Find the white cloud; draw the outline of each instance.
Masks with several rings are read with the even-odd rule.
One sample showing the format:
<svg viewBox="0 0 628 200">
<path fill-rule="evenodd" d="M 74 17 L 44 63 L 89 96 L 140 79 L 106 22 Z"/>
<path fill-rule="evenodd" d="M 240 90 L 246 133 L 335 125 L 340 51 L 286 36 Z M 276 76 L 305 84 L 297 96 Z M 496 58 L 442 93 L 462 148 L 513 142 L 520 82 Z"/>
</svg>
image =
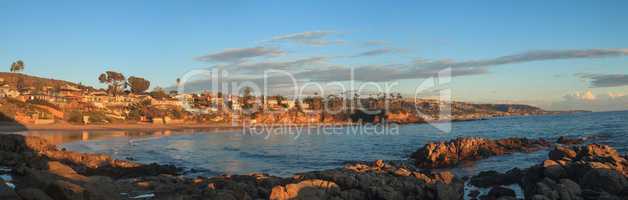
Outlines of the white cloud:
<svg viewBox="0 0 628 200">
<path fill-rule="evenodd" d="M 579 73 L 575 75 L 581 78 L 589 80 L 591 87 L 615 87 L 624 86 L 628 85 L 628 75 L 626 74 L 593 74 L 583 73 Z"/>
<path fill-rule="evenodd" d="M 565 95 L 562 101 L 556 102 L 551 105 L 549 109 L 558 110 L 582 110 L 603 111 L 624 110 L 628 110 L 628 95 L 620 93 L 595 94 L 591 91 L 585 91 L 583 92 L 578 92 L 571 94 Z"/>
<path fill-rule="evenodd" d="M 321 46 L 335 44 L 341 44 L 345 42 L 342 40 L 330 40 L 326 38 L 329 36 L 339 34 L 335 31 L 307 31 L 305 32 L 295 33 L 277 36 L 276 36 L 271 39 L 265 42 L 281 42 L 286 41 L 298 43 L 308 45 L 317 46 Z"/>
<path fill-rule="evenodd" d="M 566 99 L 567 98 L 572 98 L 585 101 L 592 101 L 596 100 L 597 97 L 589 90 L 585 92 L 578 92 L 572 95 L 567 95 Z"/>
<path fill-rule="evenodd" d="M 238 62 L 244 59 L 263 56 L 277 56 L 282 55 L 285 53 L 278 48 L 266 47 L 254 47 L 252 48 L 242 48 L 226 49 L 220 52 L 216 53 L 209 54 L 204 56 L 199 57 L 196 59 L 200 61 L 213 62 Z"/>
</svg>

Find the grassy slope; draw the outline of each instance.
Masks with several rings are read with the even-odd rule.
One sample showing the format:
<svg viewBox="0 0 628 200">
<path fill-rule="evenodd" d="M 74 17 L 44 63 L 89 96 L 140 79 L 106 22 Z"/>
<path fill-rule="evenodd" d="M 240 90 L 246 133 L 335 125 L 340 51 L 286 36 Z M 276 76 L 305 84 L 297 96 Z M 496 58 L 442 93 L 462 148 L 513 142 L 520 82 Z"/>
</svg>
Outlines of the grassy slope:
<svg viewBox="0 0 628 200">
<path fill-rule="evenodd" d="M 0 72 L 0 79 L 3 79 L 5 83 L 11 86 L 15 87 L 20 79 L 22 79 L 25 87 L 31 87 L 40 88 L 44 86 L 48 86 L 52 87 L 66 85 L 70 85 L 75 87 L 93 90 L 94 88 L 88 86 L 84 86 L 68 81 L 44 78 L 18 73 Z"/>
</svg>

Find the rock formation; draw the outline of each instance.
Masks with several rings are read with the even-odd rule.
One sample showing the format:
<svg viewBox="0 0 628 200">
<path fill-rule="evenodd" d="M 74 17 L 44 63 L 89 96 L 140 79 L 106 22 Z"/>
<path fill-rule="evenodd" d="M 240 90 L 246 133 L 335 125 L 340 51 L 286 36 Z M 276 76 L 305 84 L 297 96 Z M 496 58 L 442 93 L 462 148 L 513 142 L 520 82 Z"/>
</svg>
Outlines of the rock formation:
<svg viewBox="0 0 628 200">
<path fill-rule="evenodd" d="M 501 155 L 516 152 L 531 152 L 549 146 L 550 143 L 542 139 L 512 138 L 493 140 L 482 138 L 470 137 L 472 138 L 459 138 L 445 142 L 435 142 L 426 144 L 411 155 L 418 167 L 427 168 L 436 168 L 451 167 L 465 161 L 470 161 L 477 160 L 497 155 Z"/>
<path fill-rule="evenodd" d="M 173 167 L 154 164 L 146 165 L 127 161 L 111 159 L 108 155 L 79 153 L 61 150 L 40 138 L 17 135 L 0 135 L 0 165 L 11 168 L 15 188 L 10 188 L 0 181 L 0 199 L 42 199 L 79 200 L 83 199 L 96 200 L 149 198 L 156 199 L 330 199 L 462 199 L 464 183 L 449 172 L 420 172 L 401 165 L 395 165 L 379 160 L 372 163 L 353 163 L 337 169 L 299 173 L 292 177 L 277 177 L 264 174 L 230 175 L 191 178 L 177 175 L 178 169 Z"/>
<path fill-rule="evenodd" d="M 609 146 L 594 144 L 569 148 L 558 146 L 549 153 L 549 159 L 538 165 L 532 167 L 527 170 L 521 184 L 526 196 L 532 199 L 625 199 L 628 195 L 628 162 L 625 157 L 619 155 L 616 150 Z"/>
<path fill-rule="evenodd" d="M 619 155 L 616 150 L 609 146 L 593 144 L 583 146 L 566 147 L 559 145 L 549 152 L 548 159 L 539 164 L 524 170 L 520 170 L 516 168 L 505 173 L 500 173 L 492 171 L 480 173 L 470 179 L 470 184 L 480 187 L 497 187 L 517 183 L 523 188 L 525 199 L 544 200 L 561 200 L 626 199 L 628 195 L 628 162 L 625 157 Z M 489 192 L 485 199 L 495 199 L 500 196 Z"/>
</svg>

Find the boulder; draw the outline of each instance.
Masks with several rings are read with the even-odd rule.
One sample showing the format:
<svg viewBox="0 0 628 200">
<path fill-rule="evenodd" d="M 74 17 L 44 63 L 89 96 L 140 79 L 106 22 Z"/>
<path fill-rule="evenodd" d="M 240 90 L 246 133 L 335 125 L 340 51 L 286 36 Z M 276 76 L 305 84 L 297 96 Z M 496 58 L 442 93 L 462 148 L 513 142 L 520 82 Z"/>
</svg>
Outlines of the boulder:
<svg viewBox="0 0 628 200">
<path fill-rule="evenodd" d="M 42 190 L 34 188 L 27 188 L 25 189 L 18 190 L 18 193 L 20 197 L 24 200 L 54 200 L 44 192 Z"/>
<path fill-rule="evenodd" d="M 79 174 L 72 168 L 60 162 L 56 161 L 49 161 L 47 164 L 48 172 L 49 172 L 58 176 L 66 178 L 71 180 L 78 181 L 86 181 L 87 177 L 84 176 Z"/>
<path fill-rule="evenodd" d="M 479 196 L 480 192 L 479 190 L 473 190 L 469 192 L 468 197 L 475 198 L 477 198 Z"/>
<path fill-rule="evenodd" d="M 509 197 L 516 197 L 514 190 L 507 188 L 499 186 L 489 189 L 491 190 L 486 195 L 480 196 L 480 199 L 493 200 L 500 198 Z"/>
<path fill-rule="evenodd" d="M 332 182 L 316 179 L 311 180 L 305 180 L 295 184 L 289 184 L 285 186 L 275 186 L 272 190 L 269 199 L 273 200 L 296 199 L 294 198 L 303 199 L 324 199 L 328 196 L 335 192 L 339 192 L 338 185 Z"/>
<path fill-rule="evenodd" d="M 513 168 L 505 173 L 500 173 L 496 171 L 483 171 L 478 174 L 470 178 L 470 184 L 475 186 L 485 188 L 493 186 L 505 185 L 509 185 L 521 182 L 520 181 L 523 176 L 524 172 L 517 168 Z"/>
<path fill-rule="evenodd" d="M 545 160 L 543 163 L 544 170 L 543 172 L 546 177 L 549 177 L 555 180 L 566 177 L 567 175 L 567 173 L 565 169 L 557 162 L 553 160 Z"/>
<path fill-rule="evenodd" d="M 560 146 L 556 146 L 554 149 L 549 152 L 549 159 L 557 161 L 565 159 L 569 159 L 570 160 L 576 157 L 576 153 L 574 150 L 564 147 Z"/>
<path fill-rule="evenodd" d="M 14 190 L 14 189 L 10 187 L 1 179 L 0 180 L 0 199 L 4 199 L 11 200 L 16 199 L 14 200 L 19 200 L 20 198 Z"/>
<path fill-rule="evenodd" d="M 531 167 L 527 169 L 521 185 L 527 198 L 534 199 L 614 199 L 628 195 L 628 182 L 626 177 L 628 164 L 625 157 L 620 156 L 614 148 L 606 145 L 592 144 L 581 146 L 577 146 L 569 148 L 558 146 L 548 154 L 549 159 L 539 165 Z"/>
<path fill-rule="evenodd" d="M 624 176 L 620 174 L 613 170 L 605 169 L 590 169 L 583 177 L 580 183 L 583 189 L 587 189 L 599 191 L 605 191 L 612 194 L 620 194 L 624 188 L 628 188 L 628 182 Z"/>
<path fill-rule="evenodd" d="M 84 188 L 78 185 L 66 181 L 60 180 L 56 180 L 58 181 L 55 181 L 50 185 L 46 188 L 46 193 L 56 200 L 79 200 L 88 199 L 86 191 Z"/>
<path fill-rule="evenodd" d="M 578 185 L 574 182 L 568 179 L 561 179 L 557 189 L 558 193 L 559 193 L 560 199 L 571 200 L 575 200 L 582 199 L 581 195 L 581 191 L 579 185 Z"/>
</svg>

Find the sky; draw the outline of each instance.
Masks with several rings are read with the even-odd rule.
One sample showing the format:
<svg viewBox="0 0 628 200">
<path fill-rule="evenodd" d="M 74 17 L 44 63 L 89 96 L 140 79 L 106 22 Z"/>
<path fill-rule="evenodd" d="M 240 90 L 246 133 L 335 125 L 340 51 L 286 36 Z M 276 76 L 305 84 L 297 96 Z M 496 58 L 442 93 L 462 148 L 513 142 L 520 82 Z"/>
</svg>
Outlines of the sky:
<svg viewBox="0 0 628 200">
<path fill-rule="evenodd" d="M 0 7 L 0 60 L 8 71 L 11 63 L 19 59 L 25 61 L 25 74 L 67 80 L 104 88 L 97 80 L 99 74 L 108 70 L 120 71 L 127 76 L 144 77 L 151 81 L 151 86 L 173 87 L 176 79 L 196 69 L 222 69 L 229 72 L 230 80 L 260 80 L 259 76 L 269 69 L 289 71 L 300 83 L 326 83 L 339 81 L 346 84 L 352 68 L 357 82 L 397 83 L 395 90 L 407 96 L 415 93 L 418 86 L 444 70 L 452 72 L 447 85 L 453 100 L 486 103 L 523 103 L 553 110 L 581 109 L 598 111 L 628 110 L 628 29 L 626 25 L 628 2 L 619 0 L 599 1 L 448 1 L 429 2 L 409 1 L 202 1 L 105 1 L 97 2 L 75 1 L 19 1 L 7 0 Z M 286 82 L 274 77 L 273 90 L 285 86 Z"/>
</svg>

